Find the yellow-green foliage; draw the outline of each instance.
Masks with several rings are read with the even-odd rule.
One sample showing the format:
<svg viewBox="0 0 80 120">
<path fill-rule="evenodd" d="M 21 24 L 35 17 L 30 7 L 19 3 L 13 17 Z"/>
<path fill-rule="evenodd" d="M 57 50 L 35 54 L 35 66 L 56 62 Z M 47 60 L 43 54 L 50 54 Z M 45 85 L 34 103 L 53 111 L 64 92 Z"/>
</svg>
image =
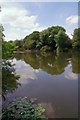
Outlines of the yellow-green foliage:
<svg viewBox="0 0 80 120">
<path fill-rule="evenodd" d="M 24 45 L 25 48 L 30 48 L 34 45 L 35 41 L 36 40 L 27 40 Z"/>
<path fill-rule="evenodd" d="M 40 50 L 41 52 L 45 52 L 50 51 L 50 47 L 46 45 L 47 46 L 43 46 Z"/>
</svg>

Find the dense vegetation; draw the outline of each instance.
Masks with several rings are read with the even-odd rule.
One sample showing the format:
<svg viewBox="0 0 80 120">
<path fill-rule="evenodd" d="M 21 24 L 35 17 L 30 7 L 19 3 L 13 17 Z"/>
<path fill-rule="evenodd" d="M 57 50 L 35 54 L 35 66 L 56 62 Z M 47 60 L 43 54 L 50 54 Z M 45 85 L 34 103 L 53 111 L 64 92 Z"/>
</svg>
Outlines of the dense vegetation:
<svg viewBox="0 0 80 120">
<path fill-rule="evenodd" d="M 36 31 L 35 31 L 29 35 L 25 37 L 26 38 L 20 40 L 10 41 L 9 42 L 3 41 L 2 46 L 3 54 L 3 58 L 6 57 L 6 54 L 9 58 L 9 54 L 10 56 L 13 52 L 13 51 L 17 50 L 18 51 L 35 50 L 39 50 L 44 52 L 58 50 L 56 51 L 61 51 L 61 52 L 69 50 L 67 49 L 72 49 L 79 50 L 80 48 L 80 28 L 78 28 L 74 30 L 72 39 L 71 40 L 67 34 L 66 35 L 66 31 L 63 27 L 59 26 L 54 26 L 50 27 L 40 32 Z M 5 50 L 6 52 L 6 53 L 4 52 Z"/>
<path fill-rule="evenodd" d="M 22 40 L 15 40 L 14 44 L 15 43 L 17 47 L 17 50 L 22 50 L 20 51 L 29 50 L 35 50 L 46 51 L 44 52 L 49 51 L 57 50 L 60 51 L 66 51 L 71 48 L 76 49 L 80 49 L 80 28 L 74 30 L 73 37 L 71 40 L 67 34 L 66 35 L 66 31 L 63 27 L 59 26 L 53 26 L 51 27 L 50 27 L 40 32 L 36 31 L 35 31 L 29 35 L 27 36 Z"/>
<path fill-rule="evenodd" d="M 76 29 L 75 28 L 73 35 L 72 47 L 75 49 L 80 49 L 80 28 Z"/>
<path fill-rule="evenodd" d="M 46 111 L 45 110 L 41 104 L 36 105 L 35 103 L 35 99 L 29 99 L 26 97 L 22 98 L 18 98 L 13 101 L 13 102 L 8 105 L 8 107 L 3 110 L 3 116 L 2 120 L 39 120 L 37 119 L 43 120 L 47 120 L 47 118 L 42 114 Z"/>
<path fill-rule="evenodd" d="M 4 41 L 2 43 L 2 57 L 3 59 L 7 59 L 8 57 L 8 59 L 12 57 L 13 56 L 13 52 L 17 47 L 14 42 L 8 41 L 10 42 Z"/>
</svg>

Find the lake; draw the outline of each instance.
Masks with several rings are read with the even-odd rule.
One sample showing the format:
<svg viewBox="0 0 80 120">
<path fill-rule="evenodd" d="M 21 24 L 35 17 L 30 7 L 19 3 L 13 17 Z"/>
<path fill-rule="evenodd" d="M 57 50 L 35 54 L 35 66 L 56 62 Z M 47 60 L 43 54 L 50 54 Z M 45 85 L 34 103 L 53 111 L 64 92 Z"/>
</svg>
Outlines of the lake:
<svg viewBox="0 0 80 120">
<path fill-rule="evenodd" d="M 15 74 L 19 76 L 19 79 L 15 81 L 13 77 L 12 80 L 9 78 L 13 76 L 6 76 L 6 73 L 4 74 L 6 77 L 6 81 L 4 84 L 6 85 L 5 92 L 6 90 L 5 99 L 3 102 L 4 106 L 14 99 L 15 98 L 19 97 L 23 97 L 25 96 L 29 98 L 37 98 L 37 103 L 40 103 L 45 107 L 46 111 L 45 113 L 47 117 L 52 118 L 77 118 L 78 116 L 78 80 L 80 73 L 80 67 L 79 59 L 80 55 L 76 52 L 73 52 L 71 51 L 67 53 L 62 53 L 58 54 L 54 53 L 48 53 L 30 52 L 22 54 L 16 54 L 14 58 L 11 60 L 12 64 L 14 64 Z M 7 87 L 9 89 L 6 91 Z M 10 89 L 14 88 L 13 89 L 13 90 Z"/>
</svg>

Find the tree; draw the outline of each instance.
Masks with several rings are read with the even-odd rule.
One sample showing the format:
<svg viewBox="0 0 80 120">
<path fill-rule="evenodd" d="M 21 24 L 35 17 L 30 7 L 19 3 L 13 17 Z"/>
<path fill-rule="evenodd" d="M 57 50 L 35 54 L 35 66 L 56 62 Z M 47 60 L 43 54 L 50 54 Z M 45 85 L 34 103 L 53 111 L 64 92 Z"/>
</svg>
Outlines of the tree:
<svg viewBox="0 0 80 120">
<path fill-rule="evenodd" d="M 12 42 L 8 41 L 10 42 L 4 41 L 2 43 L 2 58 L 4 59 L 8 59 L 12 57 L 13 53 L 13 51 L 17 50 L 16 49 L 16 46 L 14 42 Z"/>
<path fill-rule="evenodd" d="M 20 41 L 16 40 L 15 42 L 19 49 L 20 50 L 24 50 L 28 49 L 33 50 L 45 50 L 46 47 L 49 51 L 52 51 L 56 49 L 57 48 L 62 50 L 60 51 L 64 51 L 64 48 L 69 49 L 67 48 L 71 48 L 71 41 L 67 34 L 65 33 L 66 31 L 63 27 L 59 26 L 53 26 L 51 27 L 50 27 L 40 32 L 36 31 L 35 31 L 29 35 L 24 38 L 23 40 L 18 40 Z"/>
<path fill-rule="evenodd" d="M 25 41 L 24 44 L 25 49 L 36 49 L 37 44 L 38 44 L 40 39 L 39 32 L 38 31 L 34 31 L 33 33 L 25 37 L 24 40 Z"/>
<path fill-rule="evenodd" d="M 22 39 L 20 40 L 15 40 L 14 42 L 16 46 L 16 48 L 20 50 L 24 50 L 24 40 Z"/>
<path fill-rule="evenodd" d="M 4 38 L 4 34 L 3 33 L 4 29 L 2 24 L 0 24 L 0 41 L 1 43 Z M 1 5 L 0 7 L 0 13 L 1 11 Z"/>
<path fill-rule="evenodd" d="M 66 43 L 68 39 L 67 33 L 66 35 L 65 32 L 61 30 L 60 30 L 56 36 L 55 34 L 55 38 L 54 38 L 56 43 L 57 49 L 60 51 L 64 51 L 65 49 Z"/>
<path fill-rule="evenodd" d="M 74 30 L 72 41 L 73 39 L 72 43 L 72 47 L 75 49 L 80 49 L 80 28 Z"/>
<path fill-rule="evenodd" d="M 48 40 L 49 34 L 48 30 L 45 30 L 41 32 L 40 35 L 40 40 L 42 44 L 42 46 L 48 45 Z"/>
<path fill-rule="evenodd" d="M 0 41 L 3 40 L 4 36 L 4 35 L 3 33 L 4 29 L 2 25 L 1 23 L 0 26 Z"/>
<path fill-rule="evenodd" d="M 53 50 L 55 49 L 55 45 L 56 43 L 54 39 L 55 35 L 57 35 L 60 30 L 64 31 L 65 32 L 66 31 L 63 27 L 59 26 L 53 26 L 51 27 L 50 27 L 46 29 L 41 32 L 40 33 L 40 40 L 42 44 L 42 47 L 46 45 L 48 45 L 52 51 Z"/>
</svg>

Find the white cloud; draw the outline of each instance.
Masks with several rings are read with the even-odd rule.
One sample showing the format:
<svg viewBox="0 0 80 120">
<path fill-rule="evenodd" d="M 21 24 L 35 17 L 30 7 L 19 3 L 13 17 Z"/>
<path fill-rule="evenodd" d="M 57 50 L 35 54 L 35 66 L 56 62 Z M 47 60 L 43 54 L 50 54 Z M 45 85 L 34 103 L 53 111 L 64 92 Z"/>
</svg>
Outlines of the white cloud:
<svg viewBox="0 0 80 120">
<path fill-rule="evenodd" d="M 5 31 L 4 33 L 6 37 L 5 39 L 8 40 L 20 39 L 24 37 L 28 34 L 36 30 L 40 31 L 41 30 L 45 28 L 41 26 L 40 26 L 38 22 L 37 24 L 37 17 L 38 17 L 37 15 L 33 16 L 34 15 L 30 16 L 29 13 L 29 11 L 23 8 L 15 6 L 16 7 L 7 6 L 9 7 L 4 7 L 2 8 L 2 12 L 0 14 L 0 23 L 2 23 L 4 27 Z"/>
<path fill-rule="evenodd" d="M 70 80 L 78 80 L 78 75 L 77 75 L 73 73 L 67 73 L 65 74 L 65 78 L 66 78 Z"/>
<path fill-rule="evenodd" d="M 80 19 L 80 16 L 75 15 L 71 15 L 73 16 L 68 16 L 70 17 L 66 18 L 66 23 L 71 24 L 78 24 L 78 20 Z"/>
<path fill-rule="evenodd" d="M 73 36 L 72 36 L 71 32 L 67 32 L 67 35 L 72 39 Z"/>
<path fill-rule="evenodd" d="M 14 7 L 11 7 L 7 8 L 2 8 L 2 12 L 0 13 L 1 15 L 0 14 L 1 18 L 0 16 L 0 21 L 4 23 L 14 22 L 16 19 L 17 21 L 17 19 L 20 15 L 22 17 L 23 15 L 23 17 L 28 14 L 28 11 L 24 9 Z"/>
</svg>

